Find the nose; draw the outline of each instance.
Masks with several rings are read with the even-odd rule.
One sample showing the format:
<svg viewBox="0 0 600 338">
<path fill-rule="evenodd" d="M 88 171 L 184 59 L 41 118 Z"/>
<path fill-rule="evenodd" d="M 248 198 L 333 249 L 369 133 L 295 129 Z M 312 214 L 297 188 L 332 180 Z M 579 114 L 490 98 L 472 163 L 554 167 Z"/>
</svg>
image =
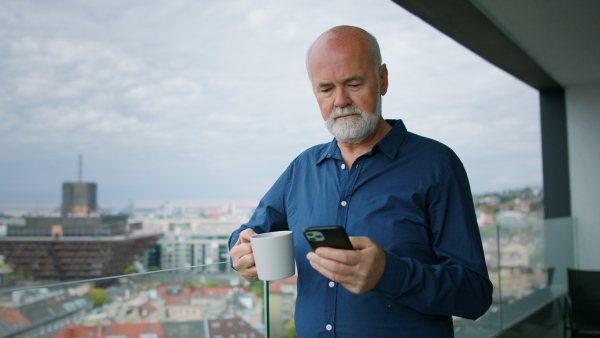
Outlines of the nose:
<svg viewBox="0 0 600 338">
<path fill-rule="evenodd" d="M 340 89 L 336 91 L 335 95 L 334 106 L 342 108 L 352 104 L 352 102 L 349 95 L 348 94 L 344 89 Z"/>
</svg>

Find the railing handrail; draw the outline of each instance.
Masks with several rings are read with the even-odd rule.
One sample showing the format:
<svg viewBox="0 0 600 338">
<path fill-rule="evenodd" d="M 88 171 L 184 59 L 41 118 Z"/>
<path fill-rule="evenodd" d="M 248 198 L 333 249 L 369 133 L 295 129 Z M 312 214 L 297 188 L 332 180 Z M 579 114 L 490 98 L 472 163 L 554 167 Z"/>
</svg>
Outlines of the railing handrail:
<svg viewBox="0 0 600 338">
<path fill-rule="evenodd" d="M 56 287 L 93 282 L 122 278 L 126 277 L 147 275 L 180 270 L 185 270 L 209 266 L 223 264 L 229 264 L 229 261 L 222 261 L 219 262 L 190 266 L 173 268 L 169 269 L 163 269 L 154 271 L 140 272 L 136 273 L 119 275 L 87 279 L 72 281 L 54 283 L 22 287 L 13 288 L 4 290 L 0 289 L 0 295 L 3 294 L 10 293 L 18 291 L 23 291 L 35 289 Z"/>
</svg>

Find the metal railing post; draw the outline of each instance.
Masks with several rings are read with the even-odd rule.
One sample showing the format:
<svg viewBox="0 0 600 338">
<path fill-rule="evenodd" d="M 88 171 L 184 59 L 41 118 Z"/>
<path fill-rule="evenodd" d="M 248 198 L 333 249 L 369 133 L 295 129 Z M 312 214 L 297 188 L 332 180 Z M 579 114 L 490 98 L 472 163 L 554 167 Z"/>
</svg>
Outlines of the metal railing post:
<svg viewBox="0 0 600 338">
<path fill-rule="evenodd" d="M 265 319 L 264 317 L 265 329 L 265 336 L 266 338 L 270 338 L 270 321 L 269 300 L 269 281 L 264 281 L 264 288 L 263 292 L 264 296 L 263 295 L 264 302 L 263 306 Z"/>
</svg>

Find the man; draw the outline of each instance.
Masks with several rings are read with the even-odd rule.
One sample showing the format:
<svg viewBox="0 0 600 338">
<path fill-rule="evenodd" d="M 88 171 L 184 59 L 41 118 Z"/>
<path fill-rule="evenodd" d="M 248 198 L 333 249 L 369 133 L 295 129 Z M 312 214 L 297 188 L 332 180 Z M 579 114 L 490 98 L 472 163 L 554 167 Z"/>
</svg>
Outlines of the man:
<svg viewBox="0 0 600 338">
<path fill-rule="evenodd" d="M 332 142 L 310 148 L 297 157 L 263 198 L 249 222 L 233 233 L 229 241 L 233 267 L 248 281 L 258 280 L 249 238 L 256 233 L 284 230 L 293 230 L 298 279 L 298 292 L 295 320 L 298 337 L 453 337 L 452 315 L 474 319 L 485 313 L 491 303 L 492 286 L 488 277 L 468 180 L 461 162 L 452 150 L 440 143 L 408 132 L 401 120 L 384 120 L 381 115 L 381 98 L 388 90 L 388 69 L 382 64 L 378 45 L 374 37 L 360 28 L 340 25 L 327 31 L 317 38 L 307 53 L 307 68 L 314 93 L 327 127 L 335 138 Z M 320 248 L 313 253 L 301 233 L 304 227 L 334 224 L 343 226 L 349 234 L 355 250 Z"/>
</svg>

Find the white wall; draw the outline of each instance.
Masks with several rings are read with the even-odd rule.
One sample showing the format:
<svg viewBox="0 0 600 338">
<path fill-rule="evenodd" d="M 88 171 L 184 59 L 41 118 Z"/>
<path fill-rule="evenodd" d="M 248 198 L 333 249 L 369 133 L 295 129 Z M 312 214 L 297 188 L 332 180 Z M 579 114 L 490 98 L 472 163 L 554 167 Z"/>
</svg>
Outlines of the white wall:
<svg viewBox="0 0 600 338">
<path fill-rule="evenodd" d="M 575 243 L 579 269 L 595 269 L 600 270 L 600 83 L 575 86 L 566 88 L 567 129 L 568 127 L 570 178 L 572 211 L 576 224 Z"/>
</svg>

